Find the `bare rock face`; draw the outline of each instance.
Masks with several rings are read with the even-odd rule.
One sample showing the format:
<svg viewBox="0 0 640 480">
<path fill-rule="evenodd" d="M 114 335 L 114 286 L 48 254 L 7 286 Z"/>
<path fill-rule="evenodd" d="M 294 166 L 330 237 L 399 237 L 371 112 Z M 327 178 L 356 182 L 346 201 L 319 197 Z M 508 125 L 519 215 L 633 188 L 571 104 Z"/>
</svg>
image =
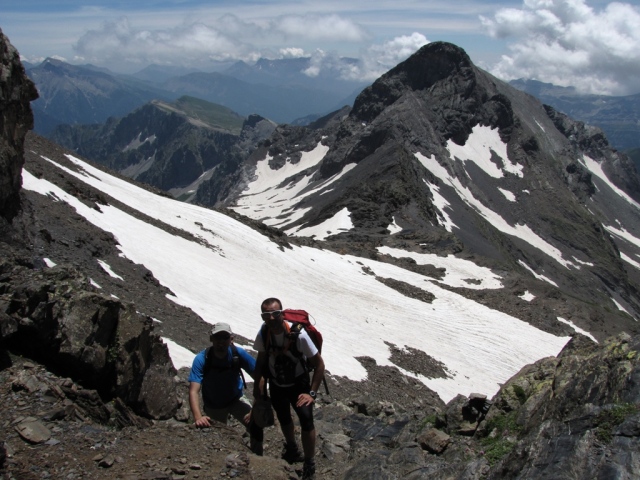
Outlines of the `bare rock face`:
<svg viewBox="0 0 640 480">
<path fill-rule="evenodd" d="M 103 399 L 120 398 L 138 414 L 149 418 L 160 419 L 172 417 L 180 404 L 175 379 L 176 373 L 166 347 L 153 331 L 151 319 L 137 313 L 133 304 L 127 304 L 108 296 L 91 291 L 88 279 L 71 267 L 63 265 L 44 270 L 32 270 L 18 266 L 10 267 L 6 264 L 5 280 L 12 278 L 12 282 L 0 282 L 5 293 L 0 301 L 0 323 L 2 327 L 2 340 L 11 344 L 26 355 L 65 372 L 84 386 L 98 392 Z"/>
<path fill-rule="evenodd" d="M 16 214 L 19 208 L 19 192 L 21 185 L 21 169 L 24 162 L 23 151 L 24 139 L 27 131 L 33 128 L 33 117 L 29 102 L 37 98 L 38 94 L 34 85 L 27 77 L 16 50 L 9 42 L 8 38 L 0 31 L 0 162 L 0 215 L 10 221 Z"/>
</svg>

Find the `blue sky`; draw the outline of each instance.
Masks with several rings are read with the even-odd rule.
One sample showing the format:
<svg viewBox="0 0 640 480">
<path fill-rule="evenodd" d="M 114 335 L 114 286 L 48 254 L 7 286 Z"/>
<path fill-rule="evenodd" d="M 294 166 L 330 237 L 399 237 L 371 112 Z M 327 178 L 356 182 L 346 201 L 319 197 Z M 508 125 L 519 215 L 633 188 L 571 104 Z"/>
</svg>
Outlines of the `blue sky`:
<svg viewBox="0 0 640 480">
<path fill-rule="evenodd" d="M 362 67 L 343 74 L 356 78 L 372 80 L 428 42 L 442 40 L 454 43 L 465 49 L 476 64 L 503 79 L 531 78 L 560 85 L 574 85 L 584 92 L 616 94 L 640 93 L 640 8 L 637 3 L 611 2 L 600 0 L 462 0 L 326 1 L 286 0 L 222 1 L 184 0 L 146 1 L 66 0 L 54 2 L 47 0 L 0 1 L 0 27 L 27 61 L 37 61 L 49 56 L 61 58 L 71 63 L 90 63 L 119 71 L 134 72 L 151 63 L 192 66 L 211 71 L 218 61 L 242 60 L 253 61 L 260 57 L 279 58 L 289 56 L 314 55 L 318 70 L 338 55 L 363 58 Z"/>
</svg>

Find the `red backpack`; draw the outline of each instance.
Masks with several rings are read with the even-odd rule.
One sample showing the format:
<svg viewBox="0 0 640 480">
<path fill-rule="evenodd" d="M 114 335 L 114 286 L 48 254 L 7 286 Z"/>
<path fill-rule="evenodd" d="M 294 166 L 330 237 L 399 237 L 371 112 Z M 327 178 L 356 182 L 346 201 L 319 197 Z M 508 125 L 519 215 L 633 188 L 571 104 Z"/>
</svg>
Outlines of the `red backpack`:
<svg viewBox="0 0 640 480">
<path fill-rule="evenodd" d="M 321 355 L 323 340 L 322 334 L 315 328 L 315 325 L 310 322 L 309 315 L 305 310 L 285 309 L 283 312 L 283 319 L 291 323 L 291 329 L 290 334 L 299 335 L 299 334 L 303 328 L 307 333 L 318 350 Z"/>
</svg>

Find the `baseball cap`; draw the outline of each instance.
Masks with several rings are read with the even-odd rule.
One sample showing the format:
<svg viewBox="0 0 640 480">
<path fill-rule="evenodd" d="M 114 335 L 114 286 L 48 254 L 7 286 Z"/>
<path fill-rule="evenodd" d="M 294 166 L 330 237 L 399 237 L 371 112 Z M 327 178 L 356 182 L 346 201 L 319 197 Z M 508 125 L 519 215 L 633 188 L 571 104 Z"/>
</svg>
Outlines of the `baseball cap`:
<svg viewBox="0 0 640 480">
<path fill-rule="evenodd" d="M 214 324 L 211 331 L 211 335 L 215 335 L 222 332 L 226 332 L 230 334 L 232 334 L 233 333 L 229 324 L 225 323 L 218 323 Z"/>
</svg>

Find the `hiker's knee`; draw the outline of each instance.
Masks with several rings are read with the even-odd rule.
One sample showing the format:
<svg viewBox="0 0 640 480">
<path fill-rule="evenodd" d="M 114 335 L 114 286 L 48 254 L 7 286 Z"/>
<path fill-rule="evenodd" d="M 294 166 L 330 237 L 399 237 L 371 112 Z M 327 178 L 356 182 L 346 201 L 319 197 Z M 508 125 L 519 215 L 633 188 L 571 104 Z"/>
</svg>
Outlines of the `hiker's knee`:
<svg viewBox="0 0 640 480">
<path fill-rule="evenodd" d="M 313 413 L 311 406 L 301 407 L 296 410 L 298 417 L 300 425 L 302 431 L 306 432 L 314 430 L 314 426 Z"/>
<path fill-rule="evenodd" d="M 302 419 L 300 420 L 301 430 L 304 432 L 308 432 L 314 430 L 314 423 L 313 418 L 303 421 Z"/>
</svg>

